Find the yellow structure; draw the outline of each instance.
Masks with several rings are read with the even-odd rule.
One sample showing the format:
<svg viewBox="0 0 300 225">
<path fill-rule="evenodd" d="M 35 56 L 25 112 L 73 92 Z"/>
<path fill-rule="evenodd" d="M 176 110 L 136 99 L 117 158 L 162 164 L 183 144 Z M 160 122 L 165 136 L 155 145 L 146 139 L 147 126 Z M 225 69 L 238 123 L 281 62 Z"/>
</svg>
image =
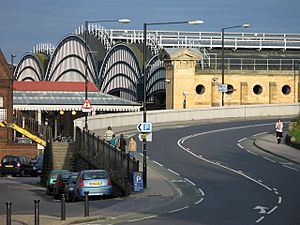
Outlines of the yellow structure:
<svg viewBox="0 0 300 225">
<path fill-rule="evenodd" d="M 221 83 L 221 70 L 199 69 L 198 63 L 203 57 L 200 52 L 192 49 L 174 49 L 163 53 L 162 57 L 165 62 L 166 68 L 166 108 L 169 109 L 195 108 L 217 106 L 221 106 L 221 97 L 222 93 L 218 90 Z M 299 80 L 299 71 L 295 70 L 225 70 L 225 84 L 227 84 L 228 91 L 224 95 L 224 105 L 266 104 L 289 103 L 298 102 L 299 90 L 298 86 Z"/>
</svg>

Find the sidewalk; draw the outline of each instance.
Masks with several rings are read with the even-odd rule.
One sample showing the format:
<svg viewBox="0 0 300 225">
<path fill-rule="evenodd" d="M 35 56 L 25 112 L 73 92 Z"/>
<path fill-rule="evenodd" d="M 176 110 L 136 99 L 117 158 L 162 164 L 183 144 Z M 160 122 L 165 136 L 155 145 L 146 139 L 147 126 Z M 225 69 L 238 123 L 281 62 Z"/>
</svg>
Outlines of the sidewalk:
<svg viewBox="0 0 300 225">
<path fill-rule="evenodd" d="M 147 178 L 149 184 L 146 190 L 144 188 L 144 192 L 136 193 L 131 194 L 129 197 L 124 198 L 117 204 L 95 211 L 90 211 L 90 217 L 77 216 L 79 217 L 67 217 L 67 220 L 62 221 L 59 215 L 58 217 L 44 215 L 40 215 L 39 222 L 40 225 L 58 225 L 79 224 L 83 224 L 94 221 L 104 221 L 100 223 L 103 224 L 110 220 L 116 220 L 123 217 L 135 217 L 134 213 L 135 214 L 141 214 L 142 216 L 142 211 L 153 208 L 160 207 L 161 205 L 171 201 L 175 198 L 176 194 L 175 188 L 167 182 L 164 178 L 159 175 L 150 167 L 148 167 L 148 174 Z M 35 222 L 33 213 L 29 215 L 14 215 L 12 211 L 12 225 L 34 225 Z M 6 225 L 6 215 L 0 215 L 0 225 Z"/>
<path fill-rule="evenodd" d="M 283 139 L 281 144 L 277 144 L 275 134 L 264 134 L 255 137 L 254 145 L 260 149 L 269 153 L 285 159 L 294 163 L 299 164 L 300 164 L 300 150 L 297 149 L 292 147 L 285 144 Z"/>
</svg>

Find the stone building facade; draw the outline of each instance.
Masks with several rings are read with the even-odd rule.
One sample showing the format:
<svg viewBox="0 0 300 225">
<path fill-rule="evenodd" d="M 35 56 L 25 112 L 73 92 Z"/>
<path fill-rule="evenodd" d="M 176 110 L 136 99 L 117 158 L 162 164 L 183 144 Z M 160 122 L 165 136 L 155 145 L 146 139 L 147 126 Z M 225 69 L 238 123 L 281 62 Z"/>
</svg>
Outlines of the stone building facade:
<svg viewBox="0 0 300 225">
<path fill-rule="evenodd" d="M 161 56 L 165 60 L 166 69 L 166 109 L 196 108 L 201 107 L 222 106 L 222 94 L 218 88 L 222 82 L 222 71 L 220 70 L 199 69 L 197 62 L 203 58 L 200 52 L 190 49 L 179 49 L 166 52 Z M 265 104 L 274 104 L 298 102 L 299 94 L 299 70 L 226 70 L 224 76 L 224 83 L 227 84 L 227 92 L 224 93 L 224 106 L 234 105 Z"/>
</svg>

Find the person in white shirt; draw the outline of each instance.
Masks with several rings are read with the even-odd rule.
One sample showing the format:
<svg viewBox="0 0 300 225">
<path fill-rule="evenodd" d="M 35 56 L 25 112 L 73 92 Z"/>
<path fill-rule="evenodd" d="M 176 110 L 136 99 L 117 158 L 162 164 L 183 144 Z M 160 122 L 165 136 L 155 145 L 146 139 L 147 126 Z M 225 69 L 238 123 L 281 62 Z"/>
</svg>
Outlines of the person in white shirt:
<svg viewBox="0 0 300 225">
<path fill-rule="evenodd" d="M 104 135 L 104 139 L 109 142 L 112 138 L 114 133 L 112 130 L 112 128 L 110 125 L 107 129 L 107 130 Z"/>
<path fill-rule="evenodd" d="M 283 124 L 281 120 L 279 119 L 278 119 L 275 124 L 276 133 L 277 143 L 280 144 L 281 142 L 281 140 L 283 136 Z"/>
</svg>

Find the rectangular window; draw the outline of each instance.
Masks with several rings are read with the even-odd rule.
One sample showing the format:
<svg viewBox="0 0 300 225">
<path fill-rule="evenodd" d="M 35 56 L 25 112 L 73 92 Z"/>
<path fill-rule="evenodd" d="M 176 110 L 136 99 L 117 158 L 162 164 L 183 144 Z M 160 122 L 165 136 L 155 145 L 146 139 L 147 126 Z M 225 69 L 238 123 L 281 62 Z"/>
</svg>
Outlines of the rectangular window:
<svg viewBox="0 0 300 225">
<path fill-rule="evenodd" d="M 0 122 L 5 121 L 6 121 L 7 117 L 7 110 L 5 109 L 0 109 Z"/>
</svg>

